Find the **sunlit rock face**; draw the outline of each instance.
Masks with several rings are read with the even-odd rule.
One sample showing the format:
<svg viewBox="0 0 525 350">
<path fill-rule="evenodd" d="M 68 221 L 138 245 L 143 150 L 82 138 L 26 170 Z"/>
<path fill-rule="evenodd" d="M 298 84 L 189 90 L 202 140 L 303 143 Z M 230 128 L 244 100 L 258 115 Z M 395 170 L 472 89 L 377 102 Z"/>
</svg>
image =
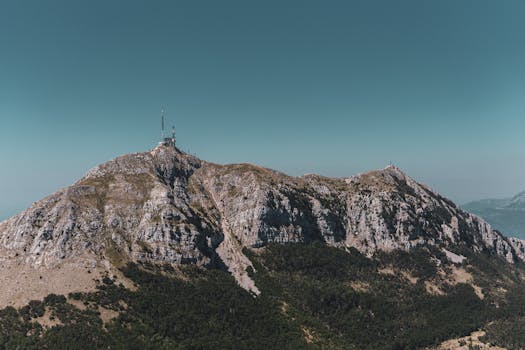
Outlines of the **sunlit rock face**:
<svg viewBox="0 0 525 350">
<path fill-rule="evenodd" d="M 96 167 L 73 185 L 35 203 L 29 209 L 0 224 L 0 253 L 3 260 L 16 260 L 30 265 L 50 267 L 84 257 L 95 260 L 103 260 L 117 266 L 130 261 L 148 261 L 158 263 L 192 264 L 227 268 L 245 288 L 257 294 L 258 290 L 246 273 L 252 262 L 242 253 L 242 248 L 255 249 L 273 243 L 307 242 L 320 241 L 332 246 L 353 247 L 370 256 L 378 250 L 409 249 L 418 246 L 432 245 L 444 250 L 461 244 L 475 251 L 489 251 L 511 262 L 525 258 L 524 241 L 504 237 L 479 218 L 461 210 L 450 201 L 415 181 L 393 166 L 348 178 L 328 178 L 316 175 L 293 177 L 268 169 L 248 164 L 220 165 L 205 162 L 168 145 L 162 145 L 149 152 L 125 155 Z"/>
</svg>

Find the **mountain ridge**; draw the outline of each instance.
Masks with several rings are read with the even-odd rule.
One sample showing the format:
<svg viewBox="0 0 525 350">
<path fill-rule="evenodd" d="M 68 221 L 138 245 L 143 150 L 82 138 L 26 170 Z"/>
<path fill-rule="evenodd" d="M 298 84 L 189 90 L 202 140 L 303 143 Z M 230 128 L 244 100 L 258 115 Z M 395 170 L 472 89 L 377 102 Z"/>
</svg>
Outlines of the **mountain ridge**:
<svg viewBox="0 0 525 350">
<path fill-rule="evenodd" d="M 242 287 L 257 295 L 260 291 L 248 274 L 253 266 L 243 249 L 256 250 L 271 244 L 320 242 L 333 247 L 354 248 L 369 257 L 379 251 L 408 250 L 418 247 L 432 246 L 452 252 L 459 246 L 465 246 L 476 252 L 484 251 L 511 262 L 522 261 L 525 256 L 524 241 L 505 237 L 476 216 L 463 211 L 452 202 L 412 179 L 394 165 L 345 178 L 330 178 L 317 175 L 294 177 L 269 169 L 247 163 L 222 165 L 207 162 L 169 146 L 161 145 L 150 151 L 121 156 L 93 168 L 74 184 L 36 202 L 28 209 L 0 223 L 0 254 L 3 266 L 27 266 L 50 269 L 68 265 L 79 277 L 91 269 L 113 273 L 128 262 L 146 262 L 176 264 L 191 264 L 228 270 Z"/>
</svg>

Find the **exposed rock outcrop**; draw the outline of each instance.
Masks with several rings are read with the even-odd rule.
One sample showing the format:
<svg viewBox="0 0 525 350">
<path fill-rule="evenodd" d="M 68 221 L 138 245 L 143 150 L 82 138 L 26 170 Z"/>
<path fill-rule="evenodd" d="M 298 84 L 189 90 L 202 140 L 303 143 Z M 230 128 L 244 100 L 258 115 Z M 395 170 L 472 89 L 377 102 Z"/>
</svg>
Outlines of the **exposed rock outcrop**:
<svg viewBox="0 0 525 350">
<path fill-rule="evenodd" d="M 35 203 L 27 210 L 12 218 L 0 223 L 0 257 L 5 264 L 14 262 L 48 268 L 78 259 L 103 261 L 117 267 L 129 261 L 151 261 L 157 263 L 193 264 L 227 268 L 243 287 L 258 295 L 258 289 L 247 274 L 252 262 L 243 254 L 242 248 L 254 249 L 273 243 L 322 241 L 331 246 L 353 247 L 370 256 L 377 250 L 407 249 L 429 244 L 446 250 L 461 244 L 475 251 L 487 251 L 513 262 L 525 259 L 525 246 L 522 240 L 506 238 L 481 219 L 465 212 L 427 187 L 418 183 L 393 166 L 380 170 L 340 179 L 312 175 L 293 177 L 271 170 L 248 164 L 218 165 L 206 162 L 168 146 L 160 146 L 149 152 L 125 155 L 94 168 L 73 185 Z"/>
</svg>

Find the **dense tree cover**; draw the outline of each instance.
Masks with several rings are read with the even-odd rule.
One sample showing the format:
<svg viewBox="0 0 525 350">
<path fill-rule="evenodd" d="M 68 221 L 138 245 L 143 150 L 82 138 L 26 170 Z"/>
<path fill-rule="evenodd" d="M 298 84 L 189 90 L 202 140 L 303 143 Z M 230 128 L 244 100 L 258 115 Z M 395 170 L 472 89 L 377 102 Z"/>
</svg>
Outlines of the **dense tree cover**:
<svg viewBox="0 0 525 350">
<path fill-rule="evenodd" d="M 488 342 L 510 349 L 525 349 L 525 285 L 521 284 L 517 284 L 507 290 L 505 294 L 505 301 L 500 308 L 501 317 L 485 326 L 486 335 L 483 339 Z"/>
<path fill-rule="evenodd" d="M 412 272 L 414 276 L 425 277 L 436 273 L 436 264 L 432 262 L 430 254 L 424 251 L 416 251 L 412 253 L 396 252 L 388 256 L 381 254 L 381 259 L 375 260 L 367 259 L 355 250 L 344 251 L 319 245 L 297 245 L 279 246 L 275 245 L 266 250 L 262 260 L 269 269 L 266 279 L 280 287 L 280 293 L 297 312 L 320 320 L 343 339 L 342 344 L 354 344 L 357 348 L 390 349 L 417 349 L 450 338 L 467 334 L 483 325 L 493 310 L 477 297 L 471 286 L 466 284 L 459 284 L 448 289 L 446 295 L 431 295 L 426 292 L 424 281 L 421 277 L 416 284 L 409 283 L 398 276 L 378 273 L 378 268 L 385 264 L 395 264 Z M 355 281 L 360 282 L 361 288 L 350 288 Z M 265 287 L 265 279 L 257 281 Z"/>
<path fill-rule="evenodd" d="M 70 295 L 71 299 L 83 302 L 86 307 L 83 311 L 70 304 L 64 296 L 50 295 L 42 301 L 33 301 L 19 311 L 9 307 L 0 312 L 0 348 L 5 349 L 195 349 L 241 349 L 300 348 L 305 346 L 300 329 L 281 315 L 277 305 L 266 297 L 256 298 L 236 285 L 232 277 L 225 272 L 214 270 L 205 271 L 190 267 L 185 268 L 189 281 L 166 276 L 157 267 L 147 266 L 154 271 L 134 265 L 130 265 L 123 270 L 126 276 L 134 281 L 140 288 L 136 291 L 130 291 L 106 277 L 96 293 L 75 293 Z M 62 323 L 45 331 L 39 324 L 30 321 L 45 314 L 46 307 Z M 99 306 L 119 312 L 119 316 L 104 326 L 97 310 Z"/>
<path fill-rule="evenodd" d="M 136 284 L 137 290 L 128 290 L 109 276 L 103 279 L 95 293 L 73 293 L 68 296 L 50 295 L 41 301 L 32 301 L 20 309 L 10 307 L 0 310 L 0 349 L 307 349 L 417 349 L 433 345 L 450 338 L 464 336 L 477 329 L 486 329 L 486 340 L 511 348 L 523 347 L 525 343 L 521 330 L 525 329 L 525 286 L 522 281 L 522 268 L 482 254 L 470 254 L 464 266 L 474 275 L 477 284 L 483 287 L 486 297 L 481 300 L 469 284 L 442 284 L 443 295 L 428 293 L 425 282 L 438 283 L 439 271 L 450 269 L 442 252 L 421 249 L 405 252 L 380 253 L 370 259 L 354 249 L 339 249 L 313 243 L 305 244 L 271 245 L 255 253 L 246 251 L 255 265 L 249 272 L 262 292 L 257 298 L 239 287 L 228 273 L 218 270 L 207 270 L 189 266 L 179 267 L 131 264 L 122 269 L 125 276 Z M 410 282 L 401 274 L 385 273 L 385 269 L 402 271 L 418 280 Z M 499 296 L 490 292 L 490 281 L 506 291 Z M 111 321 L 101 319 L 102 310 L 112 310 L 115 316 Z M 48 321 L 46 328 L 36 321 L 44 318 Z"/>
</svg>

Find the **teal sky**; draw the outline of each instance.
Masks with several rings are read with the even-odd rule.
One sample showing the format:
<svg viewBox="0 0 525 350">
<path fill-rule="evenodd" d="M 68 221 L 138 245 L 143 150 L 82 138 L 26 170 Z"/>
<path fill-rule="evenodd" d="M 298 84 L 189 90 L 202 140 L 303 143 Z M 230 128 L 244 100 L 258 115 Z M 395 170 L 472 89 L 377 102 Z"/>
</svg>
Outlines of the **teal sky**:
<svg viewBox="0 0 525 350">
<path fill-rule="evenodd" d="M 124 153 L 143 151 L 155 146 L 159 137 L 159 110 L 162 105 L 166 107 L 168 122 L 176 126 L 179 146 L 207 160 L 221 163 L 240 162 L 256 163 L 296 175 L 315 172 L 330 176 L 347 176 L 394 162 L 412 176 L 460 203 L 479 198 L 508 196 L 525 189 L 525 2 L 508 0 L 288 1 L 55 1 L 3 0 L 0 4 L 0 218 L 7 217 L 82 176 L 92 166 Z"/>
</svg>

